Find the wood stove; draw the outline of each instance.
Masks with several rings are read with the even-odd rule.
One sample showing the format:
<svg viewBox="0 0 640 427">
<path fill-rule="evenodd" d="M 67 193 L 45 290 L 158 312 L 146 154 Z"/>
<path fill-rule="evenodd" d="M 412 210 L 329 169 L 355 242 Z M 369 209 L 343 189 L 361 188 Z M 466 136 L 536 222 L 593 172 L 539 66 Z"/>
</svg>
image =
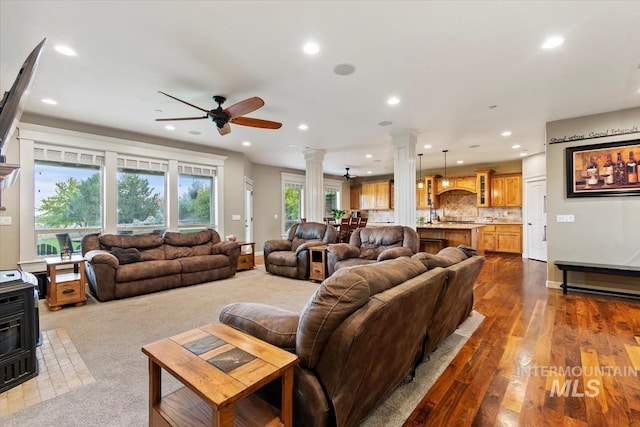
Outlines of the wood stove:
<svg viewBox="0 0 640 427">
<path fill-rule="evenodd" d="M 0 392 L 3 392 L 36 376 L 38 372 L 36 349 L 39 337 L 39 325 L 37 279 L 33 274 L 16 270 L 0 271 Z"/>
</svg>

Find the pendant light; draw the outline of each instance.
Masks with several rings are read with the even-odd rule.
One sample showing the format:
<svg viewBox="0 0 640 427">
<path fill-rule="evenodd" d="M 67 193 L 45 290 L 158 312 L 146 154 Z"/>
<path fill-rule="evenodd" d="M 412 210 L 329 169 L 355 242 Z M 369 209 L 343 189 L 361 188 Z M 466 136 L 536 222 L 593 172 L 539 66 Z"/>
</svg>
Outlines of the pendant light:
<svg viewBox="0 0 640 427">
<path fill-rule="evenodd" d="M 419 174 L 418 178 L 417 185 L 419 189 L 423 189 L 424 187 L 424 182 L 422 179 L 421 163 L 421 159 L 423 155 L 421 152 L 419 155 L 418 153 L 419 161 Z"/>
<path fill-rule="evenodd" d="M 446 155 L 448 151 L 449 150 L 443 150 L 444 156 L 444 177 L 442 181 L 442 187 L 444 188 L 448 188 L 450 184 L 448 179 L 447 178 L 447 170 Z"/>
</svg>

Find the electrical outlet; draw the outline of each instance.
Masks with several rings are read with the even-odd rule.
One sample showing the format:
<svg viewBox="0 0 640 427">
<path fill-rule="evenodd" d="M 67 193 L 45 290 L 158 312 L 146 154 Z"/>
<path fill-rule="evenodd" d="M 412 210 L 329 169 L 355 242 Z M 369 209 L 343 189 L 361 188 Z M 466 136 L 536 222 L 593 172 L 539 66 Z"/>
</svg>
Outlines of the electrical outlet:
<svg viewBox="0 0 640 427">
<path fill-rule="evenodd" d="M 8 216 L 0 216 L 0 226 L 3 225 L 12 225 L 12 217 Z"/>
<path fill-rule="evenodd" d="M 557 222 L 559 223 L 563 222 L 568 223 L 572 223 L 576 220 L 575 219 L 574 215 L 557 215 Z"/>
</svg>

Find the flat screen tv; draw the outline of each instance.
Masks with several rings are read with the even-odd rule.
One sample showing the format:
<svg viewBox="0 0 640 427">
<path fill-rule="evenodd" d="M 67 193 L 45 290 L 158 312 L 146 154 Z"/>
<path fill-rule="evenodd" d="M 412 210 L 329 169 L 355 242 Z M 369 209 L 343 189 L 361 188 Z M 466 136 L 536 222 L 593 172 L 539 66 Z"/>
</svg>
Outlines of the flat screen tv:
<svg viewBox="0 0 640 427">
<path fill-rule="evenodd" d="M 13 134 L 22 114 L 38 63 L 41 53 L 46 42 L 46 38 L 39 43 L 29 55 L 22 66 L 15 81 L 9 91 L 5 92 L 0 105 L 0 163 L 5 161 L 5 151 L 9 141 Z"/>
</svg>

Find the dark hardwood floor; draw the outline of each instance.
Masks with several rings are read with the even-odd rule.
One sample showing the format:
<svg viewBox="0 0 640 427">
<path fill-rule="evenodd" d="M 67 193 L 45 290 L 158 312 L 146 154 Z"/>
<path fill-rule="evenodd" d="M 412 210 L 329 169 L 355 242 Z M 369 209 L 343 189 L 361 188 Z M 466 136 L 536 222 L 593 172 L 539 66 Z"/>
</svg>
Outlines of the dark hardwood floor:
<svg viewBox="0 0 640 427">
<path fill-rule="evenodd" d="M 640 426 L 640 301 L 629 299 L 574 293 L 564 296 L 559 290 L 547 289 L 545 285 L 547 264 L 515 256 L 490 254 L 486 258 L 486 263 L 476 284 L 474 309 L 487 317 L 423 399 L 403 426 Z"/>
<path fill-rule="evenodd" d="M 575 293 L 563 296 L 561 291 L 545 288 L 547 263 L 523 259 L 518 255 L 488 254 L 481 274 L 476 283 L 474 309 L 486 317 L 478 329 L 439 378 L 405 423 L 403 427 L 432 426 L 640 426 L 640 301 L 636 300 Z M 263 263 L 262 257 L 257 257 L 256 262 Z"/>
</svg>

